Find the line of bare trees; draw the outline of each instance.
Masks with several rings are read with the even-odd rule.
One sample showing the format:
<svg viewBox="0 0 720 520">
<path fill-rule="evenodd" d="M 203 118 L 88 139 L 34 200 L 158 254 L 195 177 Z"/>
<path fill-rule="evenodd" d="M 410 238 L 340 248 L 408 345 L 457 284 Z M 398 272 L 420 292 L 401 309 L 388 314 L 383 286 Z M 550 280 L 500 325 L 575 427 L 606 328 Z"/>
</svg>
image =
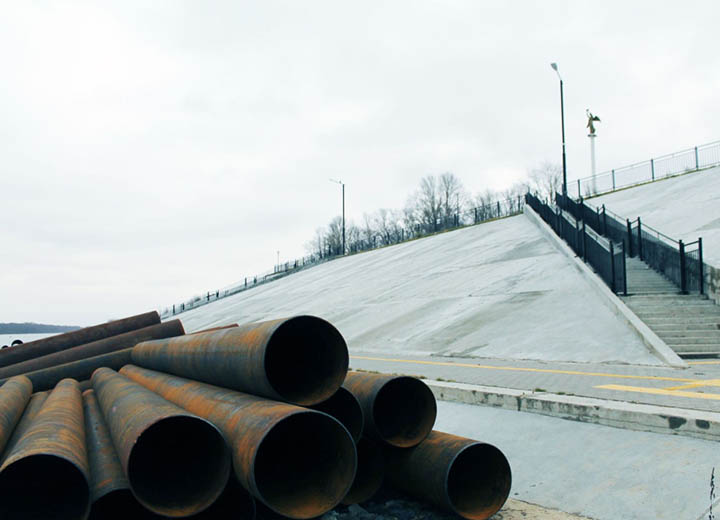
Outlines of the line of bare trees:
<svg viewBox="0 0 720 520">
<path fill-rule="evenodd" d="M 556 164 L 545 162 L 530 170 L 525 181 L 516 183 L 507 189 L 500 191 L 486 190 L 472 197 L 458 177 L 449 172 L 438 175 L 430 175 L 422 178 L 402 209 L 392 209 L 382 208 L 370 214 L 364 214 L 361 223 L 346 222 L 346 253 L 352 253 L 392 244 L 465 225 L 473 224 L 504 216 L 515 214 L 522 210 L 524 194 L 529 191 L 549 201 L 561 185 L 561 168 Z M 343 241 L 342 218 L 338 216 L 332 219 L 327 226 L 318 228 L 313 239 L 305 245 L 309 255 L 323 257 L 343 254 Z"/>
</svg>

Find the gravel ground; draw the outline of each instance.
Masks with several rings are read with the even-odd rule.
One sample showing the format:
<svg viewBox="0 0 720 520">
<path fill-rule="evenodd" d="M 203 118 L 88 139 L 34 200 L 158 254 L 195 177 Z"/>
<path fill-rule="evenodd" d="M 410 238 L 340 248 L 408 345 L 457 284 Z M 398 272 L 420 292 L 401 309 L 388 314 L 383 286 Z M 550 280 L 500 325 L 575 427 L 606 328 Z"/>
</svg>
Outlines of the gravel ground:
<svg viewBox="0 0 720 520">
<path fill-rule="evenodd" d="M 393 499 L 373 499 L 361 505 L 341 506 L 323 516 L 321 520 L 460 520 L 459 516 L 439 510 L 425 504 L 405 499 L 391 498 Z M 544 520 L 567 520 L 588 519 L 584 517 L 544 508 L 539 506 L 518 500 L 508 499 L 503 508 L 490 519 L 495 520 L 519 520 L 523 519 Z"/>
</svg>

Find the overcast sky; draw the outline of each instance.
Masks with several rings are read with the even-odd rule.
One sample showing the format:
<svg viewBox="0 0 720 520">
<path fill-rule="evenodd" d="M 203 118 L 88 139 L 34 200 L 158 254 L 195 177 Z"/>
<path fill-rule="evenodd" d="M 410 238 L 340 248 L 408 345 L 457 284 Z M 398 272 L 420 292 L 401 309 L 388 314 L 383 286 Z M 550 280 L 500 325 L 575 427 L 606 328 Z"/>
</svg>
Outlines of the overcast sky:
<svg viewBox="0 0 720 520">
<path fill-rule="evenodd" d="M 470 192 L 506 188 L 544 160 L 561 163 L 559 81 L 549 64 L 556 61 L 564 78 L 568 179 L 587 176 L 590 169 L 585 108 L 599 115 L 597 157 L 600 171 L 720 139 L 720 59 L 718 33 L 720 2 L 442 1 L 181 1 L 53 2 L 0 0 L 0 247 L 0 320 L 87 325 L 164 306 L 207 290 L 213 290 L 272 267 L 279 249 L 282 261 L 301 256 L 315 231 L 341 212 L 341 188 L 327 179 L 337 177 L 346 183 L 347 217 L 356 221 L 379 208 L 401 208 L 422 176 L 450 171 L 460 177 Z"/>
</svg>

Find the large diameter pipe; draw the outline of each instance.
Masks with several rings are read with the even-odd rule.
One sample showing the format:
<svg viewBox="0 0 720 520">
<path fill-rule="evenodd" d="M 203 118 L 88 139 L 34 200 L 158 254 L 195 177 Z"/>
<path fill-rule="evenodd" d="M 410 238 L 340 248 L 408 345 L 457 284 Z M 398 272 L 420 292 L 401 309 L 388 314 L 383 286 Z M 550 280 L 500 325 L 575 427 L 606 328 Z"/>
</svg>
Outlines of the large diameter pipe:
<svg viewBox="0 0 720 520">
<path fill-rule="evenodd" d="M 361 503 L 366 501 L 373 497 L 379 490 L 383 484 L 385 473 L 385 462 L 383 448 L 380 444 L 366 438 L 362 438 L 357 443 L 357 447 L 358 465 L 356 475 L 351 488 L 341 502 L 346 505 Z"/>
<path fill-rule="evenodd" d="M 155 513 L 174 518 L 193 515 L 209 507 L 218 497 L 225 487 L 230 473 L 230 451 L 220 431 L 208 421 L 189 413 L 111 369 L 99 368 L 93 375 L 91 381 L 116 451 L 133 493 L 140 503 Z"/>
<path fill-rule="evenodd" d="M 180 320 L 174 320 L 113 336 L 46 355 L 4 367 L 0 367 L 0 378 L 4 378 L 64 364 L 133 347 L 143 341 L 180 336 L 184 334 L 184 330 Z"/>
<path fill-rule="evenodd" d="M 87 452 L 90 471 L 90 488 L 91 506 L 89 520 L 101 520 L 111 518 L 120 518 L 135 519 L 147 517 L 146 511 L 139 503 L 132 494 L 129 483 L 124 473 L 114 447 L 107 427 L 93 390 L 88 390 L 82 393 L 85 424 Z"/>
<path fill-rule="evenodd" d="M 23 376 L 19 376 L 10 379 L 0 387 L 0 454 L 2 454 L 31 397 L 32 391 L 32 384 L 28 378 Z"/>
<path fill-rule="evenodd" d="M 48 392 L 37 392 L 32 395 L 22 415 L 5 447 L 5 451 L 2 455 L 5 457 L 7 453 L 11 452 L 25 433 L 46 400 L 48 396 Z M 0 465 L 4 459 L 4 458 L 0 458 Z"/>
<path fill-rule="evenodd" d="M 143 367 L 251 394 L 307 406 L 319 403 L 333 395 L 342 384 L 348 369 L 348 352 L 346 343 L 337 329 L 325 320 L 311 316 L 299 316 L 263 322 L 212 332 L 140 343 L 133 348 L 133 363 Z"/>
<path fill-rule="evenodd" d="M 358 442 L 362 433 L 364 420 L 362 408 L 356 397 L 347 389 L 341 387 L 330 398 L 318 404 L 311 406 L 312 409 L 326 413 L 339 421 L 348 431 L 356 443 Z"/>
<path fill-rule="evenodd" d="M 197 334 L 209 332 L 213 332 L 230 328 L 237 328 L 239 325 L 235 323 L 227 325 L 214 327 L 188 333 L 189 334 Z"/>
<path fill-rule="evenodd" d="M 17 440 L 12 449 L 7 452 L 0 468 L 0 518 L 15 519 L 27 518 L 82 519 L 87 517 L 90 505 L 89 497 L 88 468 L 85 444 L 85 435 L 81 395 L 76 381 L 69 379 L 60 382 L 50 394 Z"/>
<path fill-rule="evenodd" d="M 430 389 L 420 379 L 404 376 L 396 376 L 359 372 L 348 372 L 344 387 L 354 394 L 360 403 L 364 413 L 364 435 L 373 439 L 382 441 L 393 446 L 404 448 L 415 446 L 428 436 L 435 422 L 437 411 L 436 401 Z"/>
<path fill-rule="evenodd" d="M 95 370 L 102 367 L 110 368 L 114 370 L 118 370 L 125 365 L 131 363 L 131 348 L 114 352 L 76 361 L 62 365 L 47 368 L 24 374 L 32 382 L 34 390 L 39 391 L 44 391 L 51 390 L 57 383 L 63 379 L 70 378 L 82 381 L 89 379 Z"/>
<path fill-rule="evenodd" d="M 434 431 L 421 443 L 412 449 L 389 449 L 388 454 L 386 479 L 392 486 L 418 499 L 427 500 L 440 507 L 456 513 L 469 520 L 486 520 L 501 509 L 508 497 L 512 482 L 510 465 L 502 452 L 494 446 L 470 439 L 436 431 Z"/>
<path fill-rule="evenodd" d="M 14 348 L 0 350 L 0 367 L 3 367 L 77 346 L 134 330 L 160 323 L 160 317 L 156 311 L 145 313 L 57 335 L 52 336 L 23 344 Z"/>
<path fill-rule="evenodd" d="M 296 519 L 307 519 L 319 516 L 336 506 L 347 493 L 353 481 L 357 463 L 355 446 L 349 433 L 337 420 L 324 413 L 269 400 L 129 365 L 120 370 L 122 374 L 191 412 L 207 419 L 219 427 L 232 445 L 235 475 L 240 482 L 255 498 L 280 515 Z"/>
</svg>

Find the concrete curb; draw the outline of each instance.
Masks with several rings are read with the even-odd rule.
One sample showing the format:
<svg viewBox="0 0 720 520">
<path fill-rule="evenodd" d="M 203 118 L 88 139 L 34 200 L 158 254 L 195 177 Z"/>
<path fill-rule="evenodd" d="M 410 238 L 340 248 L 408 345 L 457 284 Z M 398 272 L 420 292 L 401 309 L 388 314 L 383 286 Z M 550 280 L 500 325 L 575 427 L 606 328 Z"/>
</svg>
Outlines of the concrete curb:
<svg viewBox="0 0 720 520">
<path fill-rule="evenodd" d="M 641 404 L 541 392 L 531 392 L 514 389 L 425 380 L 435 396 L 438 400 L 493 407 L 544 415 L 583 422 L 633 430 L 685 436 L 714 441 L 720 440 L 720 413 L 661 406 Z"/>
<path fill-rule="evenodd" d="M 526 204 L 524 208 L 524 213 L 557 248 L 571 260 L 573 264 L 588 281 L 591 286 L 611 310 L 631 327 L 640 337 L 648 349 L 661 360 L 670 366 L 680 368 L 689 368 L 688 364 L 683 360 L 636 315 L 613 293 L 593 270 L 574 254 L 571 248 L 549 227 L 535 211 Z"/>
</svg>

